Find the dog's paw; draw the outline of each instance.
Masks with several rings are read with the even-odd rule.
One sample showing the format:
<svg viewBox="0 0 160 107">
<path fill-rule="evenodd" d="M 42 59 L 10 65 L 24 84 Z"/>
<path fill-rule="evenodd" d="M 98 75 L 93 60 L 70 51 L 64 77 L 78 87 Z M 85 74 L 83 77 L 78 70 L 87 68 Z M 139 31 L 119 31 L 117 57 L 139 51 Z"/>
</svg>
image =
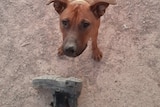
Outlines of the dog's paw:
<svg viewBox="0 0 160 107">
<path fill-rule="evenodd" d="M 58 47 L 58 56 L 60 56 L 64 55 L 62 48 L 61 46 L 59 49 Z"/>
<path fill-rule="evenodd" d="M 102 56 L 102 52 L 98 49 L 94 50 L 93 49 L 93 53 L 92 56 L 95 61 L 100 61 L 101 60 L 103 55 Z"/>
</svg>

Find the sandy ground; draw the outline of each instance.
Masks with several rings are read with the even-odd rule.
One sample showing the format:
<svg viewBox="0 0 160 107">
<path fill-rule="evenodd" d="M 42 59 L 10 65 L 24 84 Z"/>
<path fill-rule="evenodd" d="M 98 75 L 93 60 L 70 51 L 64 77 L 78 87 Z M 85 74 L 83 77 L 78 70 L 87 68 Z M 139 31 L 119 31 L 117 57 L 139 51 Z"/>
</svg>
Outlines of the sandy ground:
<svg viewBox="0 0 160 107">
<path fill-rule="evenodd" d="M 58 23 L 58 15 L 53 9 L 52 5 L 46 6 L 46 0 L 0 0 L 0 107 L 50 107 L 49 105 L 52 99 L 52 96 L 49 90 L 38 91 L 33 88 L 31 83 L 33 78 L 39 76 L 48 74 L 49 75 L 60 75 L 66 77 L 73 76 L 83 80 L 83 87 L 81 95 L 79 99 L 79 107 L 160 107 L 160 0 L 117 0 L 118 4 L 115 6 L 111 6 L 107 9 L 106 13 L 102 18 L 102 23 L 100 27 L 99 38 L 98 42 L 104 56 L 101 62 L 96 62 L 91 59 L 91 50 L 90 45 L 82 55 L 74 59 L 66 57 L 59 58 L 57 55 L 57 49 L 60 45 L 62 41 Z"/>
</svg>

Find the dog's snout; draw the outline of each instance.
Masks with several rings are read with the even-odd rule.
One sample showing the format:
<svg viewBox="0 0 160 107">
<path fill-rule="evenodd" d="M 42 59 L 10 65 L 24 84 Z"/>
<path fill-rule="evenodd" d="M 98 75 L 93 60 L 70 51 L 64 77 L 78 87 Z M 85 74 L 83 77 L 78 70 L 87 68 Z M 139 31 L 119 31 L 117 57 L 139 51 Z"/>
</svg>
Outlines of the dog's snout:
<svg viewBox="0 0 160 107">
<path fill-rule="evenodd" d="M 64 53 L 68 56 L 74 57 L 76 53 L 76 45 L 74 44 L 68 44 L 68 45 L 64 47 Z"/>
<path fill-rule="evenodd" d="M 67 47 L 65 50 L 65 52 L 72 54 L 74 54 L 76 50 L 74 46 L 70 46 L 72 47 Z"/>
</svg>

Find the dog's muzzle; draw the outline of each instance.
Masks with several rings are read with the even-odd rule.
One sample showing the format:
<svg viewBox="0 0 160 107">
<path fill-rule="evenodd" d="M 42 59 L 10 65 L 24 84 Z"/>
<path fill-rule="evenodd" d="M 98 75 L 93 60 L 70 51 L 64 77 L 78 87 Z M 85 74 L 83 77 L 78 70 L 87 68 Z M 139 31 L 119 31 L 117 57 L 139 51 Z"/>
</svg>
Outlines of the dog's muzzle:
<svg viewBox="0 0 160 107">
<path fill-rule="evenodd" d="M 66 56 L 73 57 L 77 57 L 78 56 L 86 49 L 87 45 L 87 44 L 83 47 L 79 47 L 75 44 L 77 43 L 67 43 L 69 44 L 65 44 L 63 47 L 63 51 Z"/>
</svg>

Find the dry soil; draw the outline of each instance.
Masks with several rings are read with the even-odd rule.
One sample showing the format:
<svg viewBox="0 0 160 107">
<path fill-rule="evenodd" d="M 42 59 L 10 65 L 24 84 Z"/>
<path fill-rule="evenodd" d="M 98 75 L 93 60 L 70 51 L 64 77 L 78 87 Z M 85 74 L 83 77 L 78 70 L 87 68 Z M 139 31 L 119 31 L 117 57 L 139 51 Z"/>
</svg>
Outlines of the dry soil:
<svg viewBox="0 0 160 107">
<path fill-rule="evenodd" d="M 106 14 L 102 17 L 98 40 L 99 46 L 103 52 L 103 58 L 101 62 L 95 62 L 91 57 L 91 47 L 89 46 L 82 55 L 74 59 L 73 58 L 63 57 L 59 58 L 57 55 L 57 48 L 61 45 L 62 41 L 60 30 L 59 31 L 58 15 L 54 10 L 53 5 L 47 6 L 46 4 L 46 0 L 0 0 L 0 107 L 50 107 L 49 105 L 52 99 L 52 96 L 49 90 L 35 90 L 32 86 L 32 78 L 43 75 L 60 75 L 66 77 L 73 76 L 83 80 L 83 87 L 81 95 L 79 99 L 79 107 L 160 107 L 160 0 L 117 0 L 118 5 L 111 6 L 107 9 Z"/>
</svg>

